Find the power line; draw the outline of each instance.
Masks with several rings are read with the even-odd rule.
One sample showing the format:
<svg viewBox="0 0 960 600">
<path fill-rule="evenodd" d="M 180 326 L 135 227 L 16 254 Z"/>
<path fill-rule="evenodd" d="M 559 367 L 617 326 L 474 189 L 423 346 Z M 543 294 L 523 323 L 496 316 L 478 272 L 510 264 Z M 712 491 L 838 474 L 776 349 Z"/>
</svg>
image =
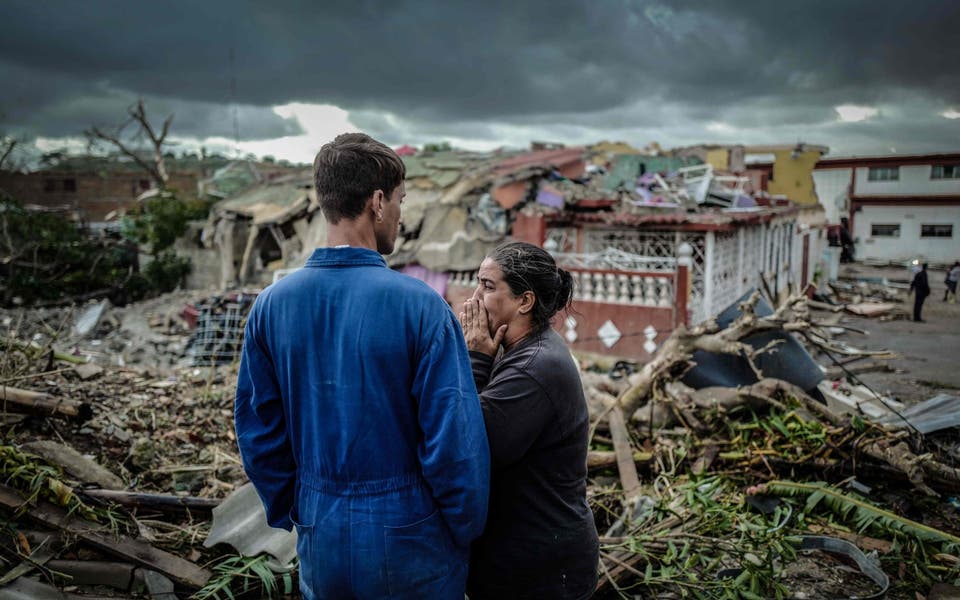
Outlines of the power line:
<svg viewBox="0 0 960 600">
<path fill-rule="evenodd" d="M 234 149 L 236 154 L 240 153 L 239 144 L 239 123 L 238 114 L 237 91 L 235 61 L 235 51 L 233 46 L 231 45 L 229 52 L 230 89 L 232 112 L 233 130 L 235 146 Z"/>
</svg>

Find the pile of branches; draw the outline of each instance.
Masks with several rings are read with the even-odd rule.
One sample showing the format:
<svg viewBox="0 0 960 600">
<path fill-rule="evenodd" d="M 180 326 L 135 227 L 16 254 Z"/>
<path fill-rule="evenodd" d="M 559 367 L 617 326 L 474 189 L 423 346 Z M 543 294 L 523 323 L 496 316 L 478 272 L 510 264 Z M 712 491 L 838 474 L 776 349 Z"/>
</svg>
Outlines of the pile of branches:
<svg viewBox="0 0 960 600">
<path fill-rule="evenodd" d="M 833 350 L 823 326 L 812 318 L 804 296 L 791 297 L 769 316 L 756 315 L 757 293 L 740 305 L 740 316 L 723 329 L 711 320 L 695 328 L 678 327 L 648 363 L 625 380 L 584 376 L 595 415 L 591 443 L 591 499 L 601 534 L 602 558 L 598 597 L 717 598 L 783 598 L 803 592 L 808 597 L 840 597 L 880 593 L 876 581 L 842 582 L 830 588 L 827 581 L 813 581 L 805 592 L 800 574 L 789 572 L 809 535 L 827 535 L 881 551 L 881 573 L 896 573 L 891 593 L 924 594 L 937 582 L 960 583 L 960 519 L 945 499 L 960 493 L 960 472 L 955 438 L 938 441 L 908 430 L 891 431 L 859 415 L 837 414 L 802 389 L 786 381 L 766 377 L 756 363 L 760 355 L 778 350 L 775 342 L 758 349 L 743 341 L 754 334 L 776 330 L 801 334 L 808 345 Z M 692 367 L 695 350 L 742 356 L 751 366 L 759 381 L 737 388 L 690 388 L 679 381 Z"/>
</svg>

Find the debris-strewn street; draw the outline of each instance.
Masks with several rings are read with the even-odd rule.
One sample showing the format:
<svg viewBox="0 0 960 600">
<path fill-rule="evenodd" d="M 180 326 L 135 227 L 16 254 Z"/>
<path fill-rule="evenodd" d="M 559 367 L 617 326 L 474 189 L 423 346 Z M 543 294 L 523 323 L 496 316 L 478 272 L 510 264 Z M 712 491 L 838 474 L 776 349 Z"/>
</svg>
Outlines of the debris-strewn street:
<svg viewBox="0 0 960 600">
<path fill-rule="evenodd" d="M 645 365 L 579 355 L 593 419 L 589 497 L 601 536 L 602 562 L 597 597 L 678 597 L 911 598 L 960 573 L 960 484 L 955 373 L 939 370 L 944 351 L 917 340 L 956 331 L 958 305 L 932 305 L 926 325 L 853 316 L 841 309 L 842 304 L 881 301 L 881 290 L 850 295 L 837 293 L 813 302 L 795 295 L 764 314 L 759 292 L 748 297 L 725 327 L 709 322 L 693 328 L 678 328 Z M 199 364 L 215 355 L 188 356 L 200 307 L 220 305 L 195 293 L 177 293 L 123 308 L 91 304 L 85 309 L 8 310 L 3 313 L 4 440 L 0 450 L 3 585 L 0 597 L 61 597 L 54 586 L 62 586 L 68 597 L 277 597 L 297 589 L 292 538 L 265 526 L 259 501 L 247 485 L 234 442 L 232 406 L 236 364 Z M 710 363 L 697 352 L 728 353 L 756 376 L 738 387 L 702 386 L 695 374 Z M 800 365 L 806 352 L 828 375 L 811 387 Z M 943 392 L 947 395 L 927 413 L 914 415 L 907 410 Z M 931 381 L 922 369 L 929 364 L 943 376 Z M 777 365 L 776 352 L 799 358 Z M 803 341 L 790 351 L 784 335 Z M 888 383 L 901 379 L 912 382 L 902 388 Z M 878 399 L 868 389 L 893 394 Z"/>
</svg>

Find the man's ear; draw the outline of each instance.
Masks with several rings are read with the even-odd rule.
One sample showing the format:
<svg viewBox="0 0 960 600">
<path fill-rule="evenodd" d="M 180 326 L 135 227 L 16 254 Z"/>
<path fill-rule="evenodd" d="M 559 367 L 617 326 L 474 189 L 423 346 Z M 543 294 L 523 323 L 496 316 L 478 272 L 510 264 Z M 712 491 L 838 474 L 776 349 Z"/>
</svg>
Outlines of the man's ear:
<svg viewBox="0 0 960 600">
<path fill-rule="evenodd" d="M 522 314 L 529 314 L 532 310 L 536 302 L 536 295 L 531 291 L 529 290 L 522 293 L 520 297 L 521 303 L 518 311 Z"/>
<path fill-rule="evenodd" d="M 370 200 L 370 208 L 372 211 L 372 217 L 376 220 L 377 218 L 382 216 L 383 208 L 383 204 L 386 199 L 384 193 L 379 188 L 372 193 Z"/>
</svg>

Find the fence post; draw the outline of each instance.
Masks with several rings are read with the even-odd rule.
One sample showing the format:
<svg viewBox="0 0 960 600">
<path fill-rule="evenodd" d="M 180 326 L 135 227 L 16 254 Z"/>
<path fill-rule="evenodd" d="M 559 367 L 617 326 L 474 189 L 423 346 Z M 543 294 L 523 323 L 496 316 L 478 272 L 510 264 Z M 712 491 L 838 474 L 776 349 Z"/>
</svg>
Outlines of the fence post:
<svg viewBox="0 0 960 600">
<path fill-rule="evenodd" d="M 688 310 L 691 287 L 691 271 L 693 263 L 693 251 L 692 247 L 689 243 L 683 242 L 678 249 L 677 270 L 677 276 L 675 290 L 675 309 L 674 328 L 681 325 L 689 326 L 689 314 Z"/>
</svg>

